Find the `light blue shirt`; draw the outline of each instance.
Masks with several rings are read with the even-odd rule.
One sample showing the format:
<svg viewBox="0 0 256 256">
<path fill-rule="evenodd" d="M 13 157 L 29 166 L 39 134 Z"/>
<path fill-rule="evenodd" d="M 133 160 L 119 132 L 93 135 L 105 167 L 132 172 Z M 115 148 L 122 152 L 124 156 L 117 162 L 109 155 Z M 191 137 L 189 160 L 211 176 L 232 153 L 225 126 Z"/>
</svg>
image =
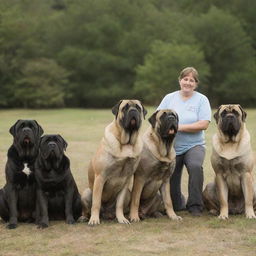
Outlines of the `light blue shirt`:
<svg viewBox="0 0 256 256">
<path fill-rule="evenodd" d="M 161 102 L 157 109 L 157 110 L 164 109 L 172 109 L 176 111 L 179 117 L 179 124 L 190 124 L 202 120 L 206 120 L 211 121 L 211 109 L 210 104 L 208 98 L 204 95 L 200 93 L 195 91 L 192 97 L 184 101 L 181 96 L 179 90 L 174 92 L 166 95 Z M 181 155 L 187 151 L 191 148 L 198 145 L 205 145 L 204 131 L 200 131 L 195 133 L 189 132 L 178 132 L 175 138 L 174 147 L 177 155 Z"/>
</svg>

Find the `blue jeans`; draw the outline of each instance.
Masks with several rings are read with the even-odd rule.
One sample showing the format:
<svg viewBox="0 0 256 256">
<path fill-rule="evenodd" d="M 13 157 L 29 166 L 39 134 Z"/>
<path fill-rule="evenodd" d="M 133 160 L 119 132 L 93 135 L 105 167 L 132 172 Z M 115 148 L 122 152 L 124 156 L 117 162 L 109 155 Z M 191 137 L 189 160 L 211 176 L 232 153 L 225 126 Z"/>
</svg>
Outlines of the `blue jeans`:
<svg viewBox="0 0 256 256">
<path fill-rule="evenodd" d="M 204 176 L 203 175 L 203 167 L 202 167 L 205 156 L 205 146 L 198 145 L 188 150 L 188 151 L 181 155 L 176 156 L 176 166 L 173 174 L 170 179 L 171 196 L 174 210 L 176 211 L 183 210 L 186 208 L 191 212 L 195 207 L 202 211 L 203 209 L 203 204 L 202 193 Z M 185 198 L 181 191 L 181 181 L 182 173 L 184 165 L 186 166 L 188 173 L 189 177 L 188 192 L 188 198 L 185 206 Z"/>
</svg>

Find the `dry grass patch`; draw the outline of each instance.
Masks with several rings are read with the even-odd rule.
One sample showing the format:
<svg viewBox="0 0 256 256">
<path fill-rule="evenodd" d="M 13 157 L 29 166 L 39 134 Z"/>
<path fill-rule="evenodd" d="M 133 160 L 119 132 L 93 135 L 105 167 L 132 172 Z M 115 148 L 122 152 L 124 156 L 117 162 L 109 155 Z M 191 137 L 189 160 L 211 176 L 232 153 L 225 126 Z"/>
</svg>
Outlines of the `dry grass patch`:
<svg viewBox="0 0 256 256">
<path fill-rule="evenodd" d="M 74 225 L 67 225 L 63 222 L 59 221 L 50 222 L 50 228 L 43 230 L 38 230 L 34 224 L 21 223 L 16 230 L 7 230 L 4 223 L 0 220 L 0 256 L 81 256 L 102 255 L 121 256 L 155 255 L 190 256 L 194 255 L 213 256 L 246 256 L 255 254 L 256 240 L 256 220 L 246 220 L 244 216 L 231 216 L 228 221 L 222 221 L 206 213 L 200 218 L 191 217 L 187 212 L 181 212 L 182 221 L 172 221 L 164 217 L 157 219 L 148 219 L 141 222 L 129 225 L 116 224 L 116 221 L 104 222 L 99 226 L 91 228 L 86 223 L 78 223 Z M 2 171 L 0 175 L 0 186 L 4 186 L 5 180 L 4 168 L 6 161 L 6 153 L 12 141 L 12 137 L 8 132 L 11 125 L 18 119 L 36 119 L 43 127 L 46 134 L 59 133 L 68 141 L 67 155 L 71 161 L 71 168 L 81 193 L 87 186 L 87 169 L 90 159 L 98 146 L 106 125 L 111 122 L 114 117 L 110 109 L 104 110 L 62 109 L 60 110 L 12 110 L 0 111 L 0 167 Z M 207 146 L 207 152 L 204 166 L 205 184 L 213 180 L 213 171 L 210 165 L 211 138 L 216 128 L 213 120 L 206 134 Z M 256 110 L 248 110 L 247 125 L 252 137 L 253 150 L 256 150 L 256 131 L 255 126 Z M 187 195 L 187 175 L 184 169 L 183 189 Z M 143 131 L 148 125 L 148 121 L 143 122 Z M 148 108 L 148 118 L 154 109 Z"/>
</svg>

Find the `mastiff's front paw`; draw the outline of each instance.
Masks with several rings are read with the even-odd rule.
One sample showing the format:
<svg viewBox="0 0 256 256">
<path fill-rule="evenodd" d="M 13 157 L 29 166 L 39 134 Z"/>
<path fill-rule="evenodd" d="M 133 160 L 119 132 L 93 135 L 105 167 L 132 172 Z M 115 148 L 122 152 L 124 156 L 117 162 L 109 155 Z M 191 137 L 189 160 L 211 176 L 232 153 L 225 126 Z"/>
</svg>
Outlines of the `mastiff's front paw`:
<svg viewBox="0 0 256 256">
<path fill-rule="evenodd" d="M 221 214 L 217 217 L 222 220 L 227 220 L 228 219 L 228 215 Z"/>
<path fill-rule="evenodd" d="M 69 224 L 75 224 L 75 221 L 73 217 L 70 217 L 66 219 L 66 223 Z"/>
<path fill-rule="evenodd" d="M 182 220 L 182 217 L 175 214 L 168 217 L 172 220 L 179 220 L 177 221 Z"/>
<path fill-rule="evenodd" d="M 118 217 L 118 222 L 122 224 L 130 224 L 129 220 L 124 217 L 120 217 L 119 219 Z"/>
<path fill-rule="evenodd" d="M 88 225 L 92 226 L 97 225 L 101 224 L 100 223 L 100 221 L 99 217 L 97 217 L 91 216 L 90 221 L 89 219 Z"/>
<path fill-rule="evenodd" d="M 140 217 L 138 216 L 130 216 L 130 221 L 133 222 L 140 222 Z"/>
<path fill-rule="evenodd" d="M 39 229 L 44 229 L 48 227 L 49 225 L 45 223 L 41 223 L 36 227 Z"/>
<path fill-rule="evenodd" d="M 255 219 L 256 217 L 253 209 L 247 209 L 245 214 L 246 216 L 246 218 L 251 219 Z"/>
<path fill-rule="evenodd" d="M 11 223 L 10 223 L 5 227 L 8 229 L 13 229 L 17 228 L 17 224 Z"/>
</svg>

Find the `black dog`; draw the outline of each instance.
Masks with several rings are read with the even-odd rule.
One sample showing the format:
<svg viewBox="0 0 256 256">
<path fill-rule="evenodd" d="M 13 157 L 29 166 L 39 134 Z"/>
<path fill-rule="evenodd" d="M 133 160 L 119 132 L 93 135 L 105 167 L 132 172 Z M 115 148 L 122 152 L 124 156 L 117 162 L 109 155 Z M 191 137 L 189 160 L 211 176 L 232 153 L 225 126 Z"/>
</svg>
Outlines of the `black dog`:
<svg viewBox="0 0 256 256">
<path fill-rule="evenodd" d="M 17 227 L 17 221 L 33 221 L 35 210 L 35 197 L 36 195 L 34 173 L 34 165 L 38 152 L 40 138 L 43 133 L 43 130 L 39 124 L 34 120 L 19 120 L 9 129 L 14 138 L 12 146 L 9 148 L 7 156 L 8 158 L 5 169 L 6 175 L 6 184 L 3 189 L 0 190 L 0 216 L 5 222 L 10 221 L 6 228 L 12 229 Z"/>
<path fill-rule="evenodd" d="M 74 224 L 77 219 L 81 216 L 82 210 L 81 198 L 76 184 L 71 172 L 69 159 L 65 156 L 64 151 L 66 149 L 67 145 L 66 141 L 59 135 L 46 135 L 41 138 L 38 157 L 35 166 L 35 175 L 37 186 L 37 209 L 36 211 L 38 228 L 45 228 L 49 226 L 49 219 L 60 220 L 65 219 L 67 224 Z"/>
</svg>

